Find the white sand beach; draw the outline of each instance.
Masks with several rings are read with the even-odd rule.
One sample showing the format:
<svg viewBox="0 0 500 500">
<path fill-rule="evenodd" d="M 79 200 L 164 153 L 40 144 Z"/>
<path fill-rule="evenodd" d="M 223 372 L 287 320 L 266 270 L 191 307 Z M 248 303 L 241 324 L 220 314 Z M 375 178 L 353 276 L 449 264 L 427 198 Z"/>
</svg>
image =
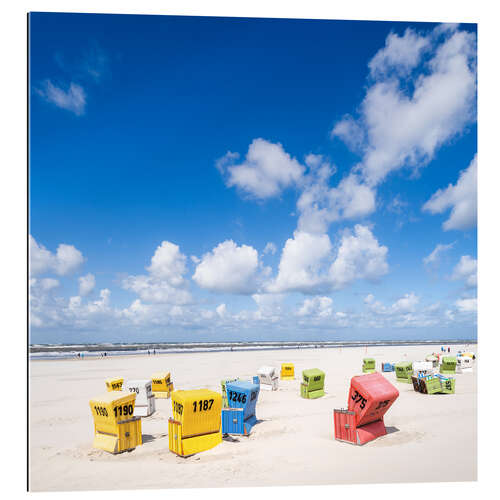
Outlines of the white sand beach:
<svg viewBox="0 0 500 500">
<path fill-rule="evenodd" d="M 438 346 L 382 346 L 365 348 L 276 350 L 239 352 L 216 352 L 146 356 L 124 356 L 78 360 L 30 361 L 30 412 L 29 416 L 30 488 L 35 491 L 261 486 L 312 485 L 364 483 L 473 481 L 477 479 L 477 403 L 476 362 L 474 373 L 456 374 L 456 395 L 427 395 L 416 393 L 411 385 L 396 382 L 394 372 L 384 374 L 399 390 L 400 396 L 384 417 L 389 434 L 360 447 L 334 440 L 333 409 L 346 407 L 350 377 L 361 374 L 362 357 L 375 357 L 379 371 L 381 362 L 416 361 L 433 351 L 440 351 Z M 108 377 L 119 376 L 129 379 L 149 378 L 156 371 L 170 371 L 176 389 L 207 388 L 220 391 L 220 379 L 234 377 L 251 378 L 262 365 L 280 366 L 283 361 L 295 363 L 296 381 L 281 381 L 278 392 L 261 391 L 257 407 L 258 423 L 249 437 L 234 437 L 208 451 L 186 458 L 176 456 L 168 450 L 168 418 L 172 415 L 171 400 L 156 400 L 156 414 L 142 420 L 143 445 L 130 452 L 114 455 L 92 448 L 93 423 L 88 400 L 106 391 L 104 381 Z M 319 368 L 326 372 L 325 396 L 315 400 L 301 399 L 299 392 L 302 369 Z M 452 346 L 453 353 L 465 346 Z M 476 353 L 475 344 L 468 347 Z"/>
</svg>

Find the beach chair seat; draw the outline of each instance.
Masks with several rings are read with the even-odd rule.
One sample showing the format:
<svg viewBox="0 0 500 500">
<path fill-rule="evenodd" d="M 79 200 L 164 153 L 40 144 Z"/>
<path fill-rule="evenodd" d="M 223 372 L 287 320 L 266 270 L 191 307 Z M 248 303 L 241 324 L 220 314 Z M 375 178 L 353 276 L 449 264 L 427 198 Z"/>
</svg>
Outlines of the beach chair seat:
<svg viewBox="0 0 500 500">
<path fill-rule="evenodd" d="M 101 396 L 91 399 L 89 403 L 94 422 L 94 436 L 93 447 L 115 454 L 132 450 L 142 444 L 142 439 L 141 418 L 134 415 L 135 400 L 136 394 L 123 391 L 111 391 Z"/>
<path fill-rule="evenodd" d="M 113 377 L 115 378 L 110 378 L 105 380 L 106 387 L 108 392 L 115 391 L 121 391 L 122 389 L 123 381 L 124 381 L 123 377 Z"/>
<path fill-rule="evenodd" d="M 442 359 L 442 363 L 441 363 L 439 372 L 444 375 L 455 374 L 456 372 L 457 358 L 454 356 L 444 356 Z"/>
<path fill-rule="evenodd" d="M 373 358 L 363 358 L 362 372 L 365 373 L 373 373 L 376 371 L 375 364 L 375 359 Z"/>
<path fill-rule="evenodd" d="M 257 371 L 260 383 L 260 389 L 265 390 L 273 391 L 278 390 L 279 378 L 276 372 L 276 368 L 271 366 L 262 366 Z"/>
<path fill-rule="evenodd" d="M 387 433 L 384 422 L 384 416 L 389 409 L 399 396 L 399 392 L 380 372 L 352 377 L 348 398 L 348 409 L 334 409 L 334 431 L 335 439 L 359 445 L 364 444 Z"/>
<path fill-rule="evenodd" d="M 134 416 L 147 417 L 152 415 L 156 411 L 155 397 L 152 391 L 152 380 L 142 379 L 140 380 L 127 380 L 124 384 L 123 390 L 126 392 L 132 392 L 136 394 Z"/>
<path fill-rule="evenodd" d="M 165 372 L 157 372 L 152 375 L 152 391 L 154 396 L 159 399 L 167 399 L 171 397 L 171 394 L 174 390 L 174 385 L 171 380 L 171 376 L 170 372 L 163 371 Z"/>
<path fill-rule="evenodd" d="M 179 390 L 172 392 L 172 407 L 173 417 L 168 420 L 169 450 L 177 455 L 185 457 L 213 448 L 222 442 L 221 423 L 222 395 L 216 392 L 205 389 L 187 391 Z"/>
<path fill-rule="evenodd" d="M 228 408 L 222 409 L 222 434 L 249 435 L 253 427 L 257 423 L 256 414 L 256 406 L 260 390 L 260 386 L 248 381 L 240 380 L 226 383 L 226 388 L 228 404 Z"/>
<path fill-rule="evenodd" d="M 315 368 L 311 369 L 307 369 L 302 371 L 303 379 L 300 388 L 300 394 L 302 398 L 309 399 L 316 399 L 324 396 L 324 388 L 325 374 L 322 370 Z"/>
<path fill-rule="evenodd" d="M 294 372 L 294 364 L 292 363 L 282 363 L 281 366 L 280 378 L 283 380 L 293 380 L 295 379 Z"/>
<path fill-rule="evenodd" d="M 400 362 L 395 364 L 396 381 L 404 383 L 408 383 L 411 384 L 412 382 L 413 367 L 411 362 Z"/>
</svg>

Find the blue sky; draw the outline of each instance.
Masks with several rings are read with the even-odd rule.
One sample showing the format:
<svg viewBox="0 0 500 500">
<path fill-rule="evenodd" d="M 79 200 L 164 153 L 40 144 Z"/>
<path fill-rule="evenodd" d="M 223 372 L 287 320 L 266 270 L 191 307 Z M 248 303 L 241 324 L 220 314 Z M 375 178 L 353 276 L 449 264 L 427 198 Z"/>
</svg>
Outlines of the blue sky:
<svg viewBox="0 0 500 500">
<path fill-rule="evenodd" d="M 31 13 L 30 18 L 30 342 L 142 341 L 474 338 L 477 330 L 476 45 L 476 26 L 409 23 Z"/>
</svg>

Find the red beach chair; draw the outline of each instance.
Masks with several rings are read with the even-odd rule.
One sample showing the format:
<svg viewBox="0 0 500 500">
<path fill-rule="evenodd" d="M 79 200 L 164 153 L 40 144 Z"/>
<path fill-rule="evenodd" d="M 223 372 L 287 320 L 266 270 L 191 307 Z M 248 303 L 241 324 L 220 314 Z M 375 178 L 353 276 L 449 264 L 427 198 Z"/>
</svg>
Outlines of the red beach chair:
<svg viewBox="0 0 500 500">
<path fill-rule="evenodd" d="M 383 417 L 399 395 L 399 391 L 380 373 L 375 373 L 352 377 L 348 400 L 348 409 L 334 409 L 334 417 L 335 439 L 361 445 L 387 433 L 384 423 Z"/>
</svg>

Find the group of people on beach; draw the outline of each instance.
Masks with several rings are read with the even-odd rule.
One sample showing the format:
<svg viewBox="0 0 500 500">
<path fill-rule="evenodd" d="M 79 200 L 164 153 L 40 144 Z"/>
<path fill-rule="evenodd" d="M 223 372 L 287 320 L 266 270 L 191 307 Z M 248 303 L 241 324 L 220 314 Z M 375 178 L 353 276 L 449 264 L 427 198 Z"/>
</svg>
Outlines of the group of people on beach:
<svg viewBox="0 0 500 500">
<path fill-rule="evenodd" d="M 75 357 L 79 359 L 83 359 L 84 357 L 84 353 L 82 352 L 77 352 L 76 354 L 75 352 Z M 156 355 L 156 349 L 151 350 L 153 351 L 149 350 L 147 351 L 148 355 L 152 355 L 150 354 Z M 103 357 L 107 357 L 107 352 L 101 352 L 100 355 L 101 359 Z"/>
</svg>

